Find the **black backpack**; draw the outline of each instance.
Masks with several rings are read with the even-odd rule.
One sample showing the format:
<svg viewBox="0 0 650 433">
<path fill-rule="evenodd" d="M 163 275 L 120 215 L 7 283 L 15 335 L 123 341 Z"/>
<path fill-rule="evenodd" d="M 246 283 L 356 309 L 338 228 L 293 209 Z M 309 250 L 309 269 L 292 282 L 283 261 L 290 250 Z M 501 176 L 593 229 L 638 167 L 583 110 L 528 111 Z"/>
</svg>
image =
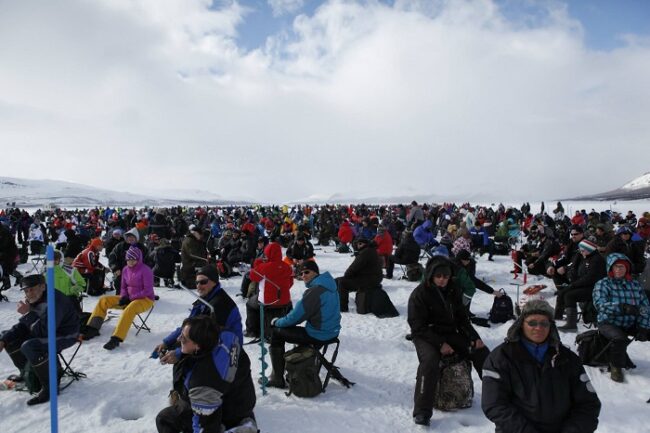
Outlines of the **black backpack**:
<svg viewBox="0 0 650 433">
<path fill-rule="evenodd" d="M 495 297 L 491 308 L 489 312 L 489 321 L 493 323 L 504 323 L 509 320 L 514 318 L 514 307 L 512 299 L 507 295 L 506 295 L 504 289 L 499 290 L 504 294 L 500 297 Z"/>
<path fill-rule="evenodd" d="M 414 264 L 410 264 L 406 265 L 406 280 L 413 282 L 418 282 L 422 279 L 424 272 L 424 268 L 419 262 Z"/>
<path fill-rule="evenodd" d="M 285 353 L 285 361 L 286 379 L 289 390 L 287 395 L 293 394 L 299 397 L 314 397 L 318 395 L 322 392 L 322 383 L 319 375 L 321 364 L 317 351 L 311 347 L 307 346 L 299 346 Z"/>
<path fill-rule="evenodd" d="M 454 354 L 449 356 L 443 356 L 440 361 L 440 377 L 436 385 L 434 393 L 434 408 L 444 411 L 447 411 L 471 407 L 474 394 L 473 383 L 471 375 L 471 362 L 458 356 Z"/>
<path fill-rule="evenodd" d="M 578 355 L 583 365 L 598 367 L 609 366 L 609 361 L 608 351 L 609 347 L 609 341 L 601 335 L 597 329 L 593 329 L 577 335 L 575 339 Z M 626 353 L 625 368 L 634 368 L 636 367 Z"/>
</svg>

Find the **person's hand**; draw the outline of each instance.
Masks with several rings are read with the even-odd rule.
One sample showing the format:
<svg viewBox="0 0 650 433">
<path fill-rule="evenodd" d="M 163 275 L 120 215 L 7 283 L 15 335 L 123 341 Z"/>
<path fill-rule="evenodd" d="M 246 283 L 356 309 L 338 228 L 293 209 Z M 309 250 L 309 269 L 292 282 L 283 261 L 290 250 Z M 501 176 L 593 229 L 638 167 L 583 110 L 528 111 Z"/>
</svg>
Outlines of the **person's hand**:
<svg viewBox="0 0 650 433">
<path fill-rule="evenodd" d="M 534 263 L 530 263 L 532 264 L 528 264 L 527 267 L 529 269 L 533 269 L 534 267 Z"/>
<path fill-rule="evenodd" d="M 160 354 L 162 352 L 166 351 L 167 349 L 167 347 L 165 343 L 162 343 L 158 345 L 154 348 L 154 351 Z"/>
<path fill-rule="evenodd" d="M 500 290 L 495 290 L 493 293 L 493 295 L 497 298 L 499 298 L 503 296 L 505 294 Z"/>
<path fill-rule="evenodd" d="M 121 297 L 119 301 L 119 305 L 124 307 L 128 305 L 131 302 L 127 295 L 123 297 Z"/>
<path fill-rule="evenodd" d="M 563 266 L 559 268 L 558 267 L 557 272 L 558 274 L 563 275 L 566 273 L 566 267 Z"/>
<path fill-rule="evenodd" d="M 169 350 L 165 355 L 160 358 L 160 363 L 164 365 L 165 364 L 174 364 L 178 362 L 179 360 L 176 356 L 174 350 Z"/>
<path fill-rule="evenodd" d="M 19 314 L 23 315 L 27 314 L 30 310 L 30 304 L 24 301 L 19 301 L 17 306 L 16 310 Z"/>
<path fill-rule="evenodd" d="M 474 349 L 480 349 L 485 347 L 485 345 L 482 341 L 481 339 L 476 339 L 478 340 L 475 340 L 473 345 Z"/>
<path fill-rule="evenodd" d="M 650 337 L 650 330 L 649 330 L 645 328 L 640 328 L 635 337 L 637 341 L 644 342 L 648 341 Z"/>
<path fill-rule="evenodd" d="M 453 354 L 454 352 L 453 348 L 449 345 L 447 343 L 443 343 L 440 349 L 440 353 L 444 356 Z"/>
<path fill-rule="evenodd" d="M 625 315 L 627 315 L 638 316 L 640 312 L 638 306 L 624 303 L 620 303 L 619 306 L 621 312 Z"/>
<path fill-rule="evenodd" d="M 270 323 L 270 324 L 273 328 L 275 325 L 275 324 L 279 318 L 277 317 L 276 317 L 272 319 Z"/>
<path fill-rule="evenodd" d="M 553 266 L 549 266 L 546 270 L 546 274 L 549 276 L 553 276 L 555 273 L 555 268 Z M 559 270 L 558 271 L 559 273 Z"/>
</svg>

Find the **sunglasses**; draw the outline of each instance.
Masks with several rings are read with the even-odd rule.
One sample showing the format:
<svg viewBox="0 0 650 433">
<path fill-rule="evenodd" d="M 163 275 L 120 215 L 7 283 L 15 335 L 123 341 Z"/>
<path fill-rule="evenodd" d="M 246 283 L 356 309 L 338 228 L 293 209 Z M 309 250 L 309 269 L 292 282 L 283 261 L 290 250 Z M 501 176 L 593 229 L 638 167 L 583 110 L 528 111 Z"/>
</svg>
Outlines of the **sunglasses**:
<svg viewBox="0 0 650 433">
<path fill-rule="evenodd" d="M 201 279 L 203 280 L 198 280 L 196 281 L 196 285 L 204 285 L 208 283 L 210 281 L 207 279 Z"/>
<path fill-rule="evenodd" d="M 550 322 L 548 321 L 543 321 L 532 320 L 524 322 L 530 327 L 536 327 L 549 328 L 550 326 Z"/>
</svg>

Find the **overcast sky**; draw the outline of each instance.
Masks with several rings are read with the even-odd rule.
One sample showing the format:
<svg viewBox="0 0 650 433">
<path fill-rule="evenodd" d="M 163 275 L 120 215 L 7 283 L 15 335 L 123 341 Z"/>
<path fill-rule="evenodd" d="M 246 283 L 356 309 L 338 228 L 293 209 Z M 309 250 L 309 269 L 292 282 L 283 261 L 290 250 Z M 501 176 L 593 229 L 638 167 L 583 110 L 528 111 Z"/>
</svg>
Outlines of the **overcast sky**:
<svg viewBox="0 0 650 433">
<path fill-rule="evenodd" d="M 208 190 L 223 196 L 278 201 L 336 194 L 355 197 L 389 195 L 495 192 L 509 198 L 525 196 L 532 200 L 611 190 L 650 170 L 650 1 L 510 1 L 414 0 L 374 1 L 251 0 L 247 1 L 159 0 L 0 1 L 0 122 L 1 174 L 6 176 L 59 179 L 136 193 L 153 188 L 191 188 Z"/>
</svg>

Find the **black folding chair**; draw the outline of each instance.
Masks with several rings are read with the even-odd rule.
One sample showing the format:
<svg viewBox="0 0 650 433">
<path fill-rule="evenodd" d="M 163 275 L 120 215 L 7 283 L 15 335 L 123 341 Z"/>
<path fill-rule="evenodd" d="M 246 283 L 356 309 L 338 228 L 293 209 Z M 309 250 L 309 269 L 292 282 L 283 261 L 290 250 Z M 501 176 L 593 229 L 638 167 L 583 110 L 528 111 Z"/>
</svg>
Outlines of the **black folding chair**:
<svg viewBox="0 0 650 433">
<path fill-rule="evenodd" d="M 143 319 L 142 315 L 146 313 L 145 312 L 137 314 L 132 323 L 133 327 L 137 329 L 136 336 L 142 331 L 151 332 L 151 328 L 146 323 L 154 308 L 156 304 L 153 304 L 151 308 L 147 311 L 145 316 Z M 139 323 L 136 323 L 136 319 L 138 319 Z"/>
<path fill-rule="evenodd" d="M 59 385 L 59 390 L 61 391 L 65 389 L 71 385 L 74 381 L 78 381 L 83 378 L 87 377 L 85 373 L 80 372 L 73 369 L 71 365 L 79 350 L 82 344 L 83 340 L 79 339 L 75 349 L 72 355 L 69 360 L 64 357 L 62 351 L 57 352 L 58 359 L 62 365 L 63 372 L 62 377 L 69 377 L 70 379 L 68 382 L 62 385 Z"/>
<path fill-rule="evenodd" d="M 355 384 L 351 382 L 343 376 L 335 365 L 338 354 L 340 343 L 339 338 L 335 338 L 322 343 L 322 345 L 312 344 L 312 346 L 316 351 L 322 366 L 326 367 L 327 373 L 322 386 L 322 392 L 325 392 L 331 378 L 335 379 L 348 388 Z M 329 361 L 326 356 L 329 346 L 333 344 L 336 346 Z"/>
</svg>

